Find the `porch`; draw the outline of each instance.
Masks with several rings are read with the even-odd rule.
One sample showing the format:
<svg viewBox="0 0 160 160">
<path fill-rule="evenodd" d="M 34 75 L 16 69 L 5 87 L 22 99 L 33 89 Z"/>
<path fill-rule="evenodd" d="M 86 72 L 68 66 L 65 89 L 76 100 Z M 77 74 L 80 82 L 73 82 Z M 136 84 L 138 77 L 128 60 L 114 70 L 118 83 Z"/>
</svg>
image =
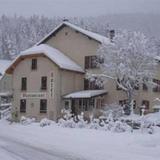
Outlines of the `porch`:
<svg viewBox="0 0 160 160">
<path fill-rule="evenodd" d="M 104 97 L 107 93 L 107 91 L 105 90 L 83 90 L 85 91 L 80 91 L 71 93 L 67 95 L 63 96 L 64 100 L 64 108 L 66 109 L 70 109 L 72 113 L 76 115 L 81 113 L 82 112 L 93 112 L 93 111 L 98 109 L 102 109 L 104 105 Z"/>
</svg>

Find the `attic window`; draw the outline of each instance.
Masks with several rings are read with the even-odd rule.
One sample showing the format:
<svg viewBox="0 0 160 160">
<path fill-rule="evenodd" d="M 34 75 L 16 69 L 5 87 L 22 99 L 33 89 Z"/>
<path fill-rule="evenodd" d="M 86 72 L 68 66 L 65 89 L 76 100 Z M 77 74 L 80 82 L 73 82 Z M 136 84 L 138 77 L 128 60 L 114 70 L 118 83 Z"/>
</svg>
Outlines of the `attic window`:
<svg viewBox="0 0 160 160">
<path fill-rule="evenodd" d="M 66 37 L 68 34 L 68 32 L 65 32 Z"/>
<path fill-rule="evenodd" d="M 32 59 L 31 68 L 32 70 L 36 70 L 37 68 L 37 59 L 33 58 L 35 59 Z"/>
</svg>

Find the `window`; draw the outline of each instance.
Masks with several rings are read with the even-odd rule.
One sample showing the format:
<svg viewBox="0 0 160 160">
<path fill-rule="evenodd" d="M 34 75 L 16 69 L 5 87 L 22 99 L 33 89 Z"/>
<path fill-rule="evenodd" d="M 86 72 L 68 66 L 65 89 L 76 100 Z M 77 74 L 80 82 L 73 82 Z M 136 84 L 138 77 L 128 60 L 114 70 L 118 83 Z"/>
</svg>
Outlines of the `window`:
<svg viewBox="0 0 160 160">
<path fill-rule="evenodd" d="M 153 88 L 153 92 L 160 92 L 160 80 L 154 79 L 153 78 L 153 82 L 156 84 L 158 84 Z"/>
<path fill-rule="evenodd" d="M 45 99 L 41 99 L 40 102 L 40 113 L 47 113 L 47 100 Z"/>
<path fill-rule="evenodd" d="M 96 64 L 97 57 L 95 56 L 85 56 L 85 69 L 90 69 L 97 68 L 97 62 Z"/>
<path fill-rule="evenodd" d="M 26 111 L 26 99 L 21 99 L 20 102 L 20 113 L 25 113 Z"/>
<path fill-rule="evenodd" d="M 64 104 L 65 106 L 63 107 L 67 110 L 70 110 L 71 106 L 70 108 L 70 100 L 65 100 Z"/>
<path fill-rule="evenodd" d="M 100 98 L 96 99 L 96 108 L 98 109 L 102 109 L 102 108 L 104 105 L 104 99 L 98 99 Z"/>
<path fill-rule="evenodd" d="M 92 81 L 88 80 L 89 79 L 84 79 L 84 90 L 97 90 L 104 89 L 104 87 L 103 82 L 98 85 L 97 83 L 96 85 L 96 80 Z"/>
<path fill-rule="evenodd" d="M 32 59 L 31 69 L 34 70 L 38 69 L 37 68 L 37 59 Z"/>
<path fill-rule="evenodd" d="M 147 91 L 148 89 L 148 87 L 144 82 L 142 87 L 144 91 Z"/>
<path fill-rule="evenodd" d="M 26 77 L 22 77 L 21 82 L 21 90 L 23 91 L 27 90 L 27 78 Z"/>
<path fill-rule="evenodd" d="M 47 88 L 47 77 L 43 76 L 45 77 L 41 77 L 41 88 L 42 90 L 46 90 Z"/>
<path fill-rule="evenodd" d="M 120 106 L 125 106 L 127 104 L 127 100 L 120 100 L 119 103 Z"/>
<path fill-rule="evenodd" d="M 134 99 L 133 104 L 133 109 L 136 109 L 136 101 Z"/>
<path fill-rule="evenodd" d="M 139 84 L 137 84 L 134 88 L 135 90 L 139 90 Z"/>
<path fill-rule="evenodd" d="M 149 109 L 150 102 L 147 100 L 143 100 L 142 102 L 142 106 L 145 106 L 145 109 Z"/>
</svg>

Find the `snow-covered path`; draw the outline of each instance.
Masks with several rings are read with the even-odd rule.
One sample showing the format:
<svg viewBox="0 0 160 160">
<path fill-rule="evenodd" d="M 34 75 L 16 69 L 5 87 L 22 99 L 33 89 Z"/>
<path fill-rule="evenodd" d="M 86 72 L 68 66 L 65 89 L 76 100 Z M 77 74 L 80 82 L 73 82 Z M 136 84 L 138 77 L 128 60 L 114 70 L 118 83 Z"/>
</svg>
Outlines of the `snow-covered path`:
<svg viewBox="0 0 160 160">
<path fill-rule="evenodd" d="M 7 121 L 0 121 L 0 160 L 129 160 L 160 160 L 160 128 L 152 135 L 137 132 L 131 133 L 128 132 L 124 133 L 116 133 L 87 129 L 77 129 L 65 128 L 59 127 L 54 124 L 43 128 L 38 123 L 34 123 L 30 125 L 24 126 L 20 124 L 14 124 L 10 125 Z"/>
<path fill-rule="evenodd" d="M 71 158 L 67 158 L 64 156 L 59 154 L 59 155 L 53 151 L 49 151 L 42 147 L 37 147 L 30 145 L 26 143 L 23 143 L 14 139 L 10 138 L 6 136 L 0 136 L 0 159 L 7 160 L 42 160 L 67 160 Z"/>
</svg>

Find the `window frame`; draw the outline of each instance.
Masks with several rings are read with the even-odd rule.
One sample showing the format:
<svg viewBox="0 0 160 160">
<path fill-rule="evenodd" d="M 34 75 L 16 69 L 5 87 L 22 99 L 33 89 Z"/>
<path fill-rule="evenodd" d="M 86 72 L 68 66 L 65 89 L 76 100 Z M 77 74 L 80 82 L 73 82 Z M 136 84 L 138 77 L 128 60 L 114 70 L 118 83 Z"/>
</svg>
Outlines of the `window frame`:
<svg viewBox="0 0 160 160">
<path fill-rule="evenodd" d="M 148 110 L 149 110 L 150 106 L 150 101 L 148 100 L 142 100 L 142 106 L 145 106 L 145 109 Z"/>
<path fill-rule="evenodd" d="M 158 84 L 153 87 L 153 92 L 160 92 L 160 80 L 156 79 L 153 79 L 153 83 Z"/>
<path fill-rule="evenodd" d="M 47 76 L 42 76 L 41 79 L 41 90 L 47 90 L 47 84 L 48 86 L 47 81 Z"/>
<path fill-rule="evenodd" d="M 26 99 L 20 99 L 20 113 L 26 113 Z"/>
<path fill-rule="evenodd" d="M 27 89 L 27 77 L 22 77 L 21 80 L 21 91 L 26 91 Z"/>
<path fill-rule="evenodd" d="M 47 99 L 40 99 L 40 113 L 47 113 Z M 46 106 L 43 106 L 44 105 Z"/>
<path fill-rule="evenodd" d="M 37 70 L 37 58 L 33 58 L 31 62 L 31 70 Z"/>
<path fill-rule="evenodd" d="M 95 81 L 91 81 L 85 78 L 84 81 L 84 90 L 100 90 L 104 89 L 104 85 L 100 86 L 99 87 L 96 83 L 96 79 Z"/>
<path fill-rule="evenodd" d="M 85 56 L 85 69 L 93 69 L 98 68 L 97 63 L 96 65 L 97 56 L 95 55 L 91 55 L 93 56 Z"/>
</svg>

